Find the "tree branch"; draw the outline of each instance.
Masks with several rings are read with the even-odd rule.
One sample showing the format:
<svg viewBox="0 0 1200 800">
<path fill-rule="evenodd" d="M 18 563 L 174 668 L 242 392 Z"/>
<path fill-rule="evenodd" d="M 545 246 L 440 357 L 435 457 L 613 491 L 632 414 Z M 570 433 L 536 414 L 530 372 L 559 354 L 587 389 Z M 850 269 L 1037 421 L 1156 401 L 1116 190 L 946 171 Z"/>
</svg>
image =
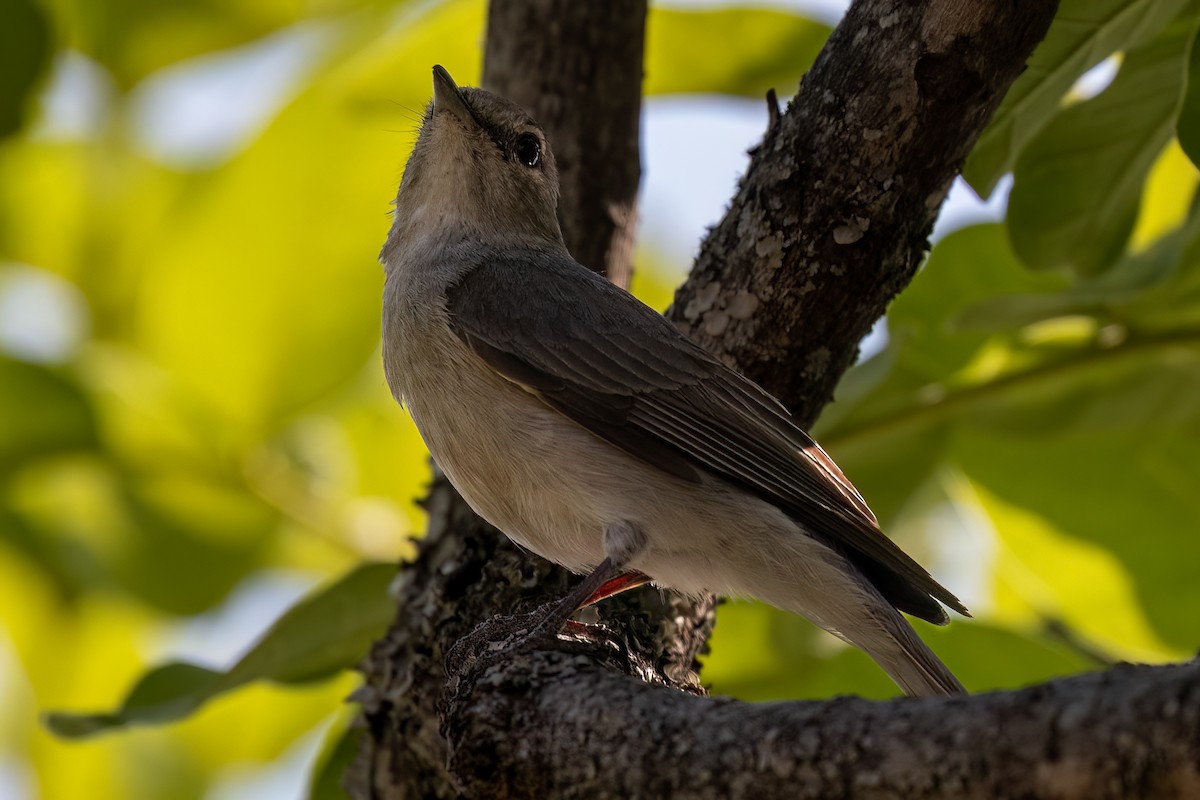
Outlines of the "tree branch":
<svg viewBox="0 0 1200 800">
<path fill-rule="evenodd" d="M 687 281 L 678 290 L 670 315 L 698 341 L 780 398 L 805 425 L 811 425 L 856 356 L 858 345 L 893 297 L 909 283 L 928 248 L 927 239 L 948 190 L 973 145 L 1052 20 L 1057 0 L 1017 3 L 1002 0 L 934 0 L 917 4 L 902 0 L 858 0 L 836 28 L 777 126 L 768 130 L 723 220 L 707 237 Z"/>
<path fill-rule="evenodd" d="M 1198 797 L 1200 791 L 1200 662 L 1160 667 L 1122 665 L 1108 671 L 1076 676 L 1021 690 L 958 698 L 880 702 L 844 696 L 830 701 L 751 704 L 717 698 L 695 698 L 598 666 L 586 657 L 541 653 L 527 659 L 503 661 L 453 700 L 447 714 L 452 768 L 468 797 L 642 798 L 687 797 L 763 800 L 844 797 L 960 800 L 964 798 L 1051 798 L 1067 800 Z"/>
</svg>

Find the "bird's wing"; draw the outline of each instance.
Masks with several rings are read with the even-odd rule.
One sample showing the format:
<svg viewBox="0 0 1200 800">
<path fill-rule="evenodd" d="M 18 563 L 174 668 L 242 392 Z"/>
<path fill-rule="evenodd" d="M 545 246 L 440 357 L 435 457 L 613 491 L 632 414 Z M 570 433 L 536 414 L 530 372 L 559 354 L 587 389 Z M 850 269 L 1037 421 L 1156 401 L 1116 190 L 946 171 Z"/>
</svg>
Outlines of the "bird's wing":
<svg viewBox="0 0 1200 800">
<path fill-rule="evenodd" d="M 849 556 L 897 607 L 933 622 L 945 622 L 945 613 L 930 596 L 965 614 L 962 604 L 880 531 L 878 523 L 860 495 L 829 457 L 770 395 L 709 355 L 652 309 L 560 253 L 525 251 L 518 254 L 492 254 L 446 292 L 451 329 L 492 369 L 541 398 L 545 403 L 626 452 L 685 480 L 699 480 L 698 467 L 717 475 L 780 507 L 806 529 Z"/>
</svg>

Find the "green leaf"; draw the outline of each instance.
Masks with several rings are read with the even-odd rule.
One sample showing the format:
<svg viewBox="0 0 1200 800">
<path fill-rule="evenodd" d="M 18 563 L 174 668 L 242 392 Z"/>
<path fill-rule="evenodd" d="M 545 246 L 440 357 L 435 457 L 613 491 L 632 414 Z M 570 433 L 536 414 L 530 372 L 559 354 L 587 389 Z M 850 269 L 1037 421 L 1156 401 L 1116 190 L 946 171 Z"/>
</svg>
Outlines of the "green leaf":
<svg viewBox="0 0 1200 800">
<path fill-rule="evenodd" d="M 0 453 L 0 473 L 26 465 L 30 460 L 95 447 L 97 440 L 96 420 L 90 400 L 73 380 L 52 369 L 0 356 Z"/>
<path fill-rule="evenodd" d="M 909 289 L 896 300 L 888 314 L 889 329 L 893 336 L 901 337 L 902 352 L 898 359 L 929 379 L 943 380 L 969 363 L 989 338 L 963 325 L 963 311 L 988 298 L 1010 293 L 1053 294 L 1067 288 L 1068 280 L 1062 276 L 1034 274 L 1023 268 L 1010 247 L 1001 224 L 982 224 L 956 231 L 939 243 Z"/>
<path fill-rule="evenodd" d="M 389 23 L 381 36 L 376 27 L 368 30 L 365 42 L 353 50 L 353 56 L 330 77 L 331 87 L 343 98 L 344 108 L 373 125 L 404 137 L 390 136 L 397 171 L 389 177 L 396 183 L 409 147 L 415 139 L 421 117 L 432 93 L 431 70 L 434 64 L 442 64 L 460 85 L 477 85 L 482 71 L 482 49 L 479 45 L 485 35 L 486 5 L 480 0 L 442 0 L 437 3 L 415 3 L 398 19 Z"/>
<path fill-rule="evenodd" d="M 1144 335 L 1118 330 L 1110 342 L 1089 319 L 1065 318 L 1051 326 L 1026 332 L 1027 345 L 997 343 L 984 354 L 972 380 L 956 384 L 938 383 L 938 392 L 915 393 L 882 414 L 862 419 L 826 437 L 833 453 L 846 442 L 867 451 L 903 430 L 926 429 L 944 424 L 962 425 L 1015 436 L 1041 437 L 1051 433 L 1077 431 L 1196 431 L 1200 426 L 1200 406 L 1194 402 L 1200 391 L 1200 330 L 1188 329 Z M 852 468 L 842 465 L 853 480 Z"/>
<path fill-rule="evenodd" d="M 66 738 L 82 738 L 134 722 L 151 724 L 165 722 L 185 717 L 199 707 L 204 700 L 215 694 L 214 690 L 220 679 L 220 673 L 196 665 L 176 662 L 163 665 L 145 674 L 130 692 L 121 710 L 115 713 L 71 714 L 52 712 L 46 716 L 46 723 L 53 733 Z"/>
<path fill-rule="evenodd" d="M 304 599 L 275 622 L 260 641 L 226 673 L 225 685 L 239 685 L 252 680 L 265 679 L 285 683 L 299 683 L 319 679 L 355 665 L 364 657 L 370 645 L 382 635 L 395 616 L 396 608 L 386 589 L 397 574 L 397 565 L 390 563 L 369 563 L 359 566 L 319 593 Z"/>
<path fill-rule="evenodd" d="M 1183 225 L 1160 238 L 1144 251 L 1125 255 L 1109 270 L 1093 278 L 1082 280 L 1058 292 L 1036 294 L 1022 293 L 994 293 L 963 309 L 954 324 L 959 330 L 992 333 L 1016 329 L 1050 319 L 1072 315 L 1092 315 L 1107 321 L 1136 322 L 1140 325 L 1161 325 L 1166 319 L 1165 311 L 1187 305 L 1187 294 L 1180 288 L 1190 274 L 1200 268 L 1200 215 L 1194 207 Z"/>
<path fill-rule="evenodd" d="M 889 346 L 881 355 L 852 369 L 846 381 L 859 381 L 858 373 L 866 369 L 877 370 L 881 357 L 892 364 L 886 376 L 874 376 L 870 392 L 838 392 L 830 413 L 823 416 L 815 431 L 822 442 L 837 450 L 865 436 L 868 443 L 877 430 L 882 435 L 893 419 L 926 408 L 932 411 L 947 387 L 940 384 L 970 382 L 970 378 L 960 375 L 989 343 L 990 335 L 960 325 L 962 311 L 995 296 L 1018 293 L 1052 296 L 1069 285 L 1063 276 L 1034 274 L 1022 268 L 1010 249 L 1000 224 L 975 225 L 952 233 L 938 244 L 910 287 L 896 299 L 888 313 Z M 842 407 L 849 401 L 853 409 Z"/>
<path fill-rule="evenodd" d="M 1018 157 L 1043 127 L 1059 110 L 1060 101 L 1079 77 L 1087 70 L 1115 52 L 1134 46 L 1154 35 L 1187 4 L 1187 0 L 1064 0 L 1046 37 L 1029 60 L 1027 69 L 1012 86 L 990 124 L 978 141 L 963 170 L 964 177 L 981 196 L 990 195 L 1000 177 L 1011 170 Z"/>
<path fill-rule="evenodd" d="M 981 523 L 990 523 L 993 535 L 985 561 L 990 568 L 990 602 L 982 606 L 992 618 L 1019 629 L 1041 629 L 1098 665 L 1121 659 L 1136 661 L 1167 661 L 1188 657 L 1188 650 L 1169 647 L 1154 632 L 1137 597 L 1134 580 L 1127 566 L 1104 546 L 1064 534 L 1051 525 L 1040 508 L 1009 504 L 964 473 L 961 467 L 946 471 L 944 484 L 958 513 L 968 515 Z M 956 443 L 956 453 L 978 438 L 967 434 Z"/>
<path fill-rule="evenodd" d="M 651 94 L 694 93 L 719 93 L 760 98 L 773 87 L 783 96 L 794 94 L 803 74 L 813 62 L 831 31 L 827 26 L 787 12 L 760 8 L 687 10 L 656 6 L 651 7 L 648 19 L 645 64 L 645 93 Z"/>
<path fill-rule="evenodd" d="M 718 607 L 716 624 L 708 653 L 703 658 L 702 677 L 715 694 L 729 694 L 748 701 L 767 701 L 801 695 L 804 678 L 818 664 L 817 645 L 826 634 L 804 619 L 757 601 L 726 600 Z M 858 689 L 854 684 L 848 683 L 840 689 L 844 692 Z"/>
<path fill-rule="evenodd" d="M 872 504 L 880 502 L 880 518 L 887 520 L 944 456 L 947 433 L 966 428 L 1023 437 L 1042 437 L 1052 433 L 1200 430 L 1200 341 L 1200 269 L 1183 270 L 1179 281 L 1164 283 L 1145 297 L 1119 307 L 1121 323 L 1107 323 L 1089 316 L 1062 317 L 1029 326 L 1013 311 L 1014 326 L 974 326 L 964 309 L 980 308 L 981 299 L 1011 293 L 1026 303 L 1061 298 L 1069 285 L 1061 276 L 1032 274 L 1020 268 L 1005 247 L 998 226 L 979 226 L 956 233 L 942 242 L 907 292 L 898 299 L 889 318 L 891 371 L 873 390 L 816 435 Z"/>
<path fill-rule="evenodd" d="M 1194 165 L 1200 166 L 1200 48 L 1193 46 L 1190 54 L 1187 72 L 1186 87 L 1177 123 L 1176 132 L 1182 148 Z"/>
<path fill-rule="evenodd" d="M 50 27 L 43 10 L 32 0 L 6 0 L 0 11 L 0 138 L 20 129 L 29 97 L 49 62 L 51 53 Z"/>
<path fill-rule="evenodd" d="M 913 493 L 939 463 L 953 414 L 945 413 L 941 401 L 956 385 L 970 381 L 960 375 L 989 343 L 989 335 L 960 329 L 955 323 L 959 310 L 1002 292 L 1051 292 L 1067 284 L 1060 276 L 1036 275 L 1022 268 L 1007 245 L 1001 225 L 970 226 L 942 239 L 908 290 L 896 299 L 888 313 L 889 346 L 882 354 L 854 368 L 842 383 L 854 386 L 864 371 L 887 372 L 869 377 L 870 391 L 839 389 L 828 413 L 824 414 L 813 432 L 868 500 L 886 529 L 894 520 Z"/>
<path fill-rule="evenodd" d="M 948 431 L 946 420 L 930 416 L 910 425 L 872 425 L 855 417 L 847 418 L 828 435 L 818 432 L 817 437 L 863 495 L 885 529 L 889 530 L 915 492 L 929 477 L 939 462 L 946 442 Z M 921 386 L 903 387 L 899 382 L 908 375 L 898 371 L 884 393 L 895 392 L 902 397 L 920 394 Z"/>
<path fill-rule="evenodd" d="M 1173 135 L 1189 52 L 1195 31 L 1194 19 L 1175 24 L 1144 46 L 1130 52 L 1112 85 L 1097 97 L 1067 108 L 1046 126 L 1018 159 L 1009 203 L 1008 228 L 1015 250 L 1029 267 L 1041 270 L 1069 269 L 1081 275 L 1094 275 L 1109 269 L 1120 257 L 1135 223 L 1143 185 L 1150 167 Z"/>
<path fill-rule="evenodd" d="M 103 570 L 95 554 L 82 542 L 62 534 L 59 530 L 49 529 L 18 509 L 0 506 L 0 543 L 22 556 L 37 567 L 54 588 L 57 596 L 65 603 L 70 603 L 85 595 L 102 580 Z"/>
<path fill-rule="evenodd" d="M 989 499 L 971 512 L 992 519 L 1011 565 L 1017 553 L 1041 552 L 1060 556 L 1003 570 L 994 563 L 987 574 L 992 581 L 1005 580 L 1009 606 L 1056 615 L 1088 638 L 1127 658 L 1146 652 L 1161 658 L 1195 645 L 1194 619 L 1200 615 L 1200 593 L 1189 568 L 1199 555 L 1189 535 L 1198 511 L 1192 490 L 1200 417 L 1200 258 L 1195 215 L 1134 262 L 1093 281 L 1072 282 L 1062 275 L 1029 273 L 1016 262 L 995 225 L 963 230 L 944 240 L 890 314 L 892 371 L 829 430 L 818 436 L 855 482 L 863 470 L 868 500 L 888 476 L 903 487 L 887 503 L 902 502 L 915 491 L 909 472 L 945 474 L 961 470 Z M 1097 307 L 1036 319 L 1019 306 L 1063 313 L 1083 296 L 1082 286 L 1099 298 Z M 1005 295 L 1016 299 L 1010 315 L 981 320 L 977 310 Z M 1009 684 L 1009 677 L 979 681 L 960 668 L 972 688 Z M 952 652 L 946 660 L 958 670 Z"/>
<path fill-rule="evenodd" d="M 1095 668 L 1095 664 L 1051 640 L 1039 631 L 1020 631 L 980 622 L 955 618 L 943 629 L 914 620 L 918 633 L 971 692 L 979 692 L 1016 688 Z M 862 651 L 847 647 L 824 661 L 819 669 L 805 679 L 805 690 L 818 697 L 851 692 L 870 697 L 895 697 L 900 693 Z"/>
<path fill-rule="evenodd" d="M 1061 535 L 1102 546 L 1123 563 L 1133 581 L 1135 594 L 1151 624 L 1166 642 L 1187 651 L 1195 651 L 1197 639 L 1196 619 L 1200 619 L 1200 583 L 1196 580 L 1195 565 L 1200 562 L 1200 538 L 1193 535 L 1200 508 L 1200 499 L 1195 490 L 1195 477 L 1200 474 L 1200 450 L 1196 447 L 1197 425 L 1186 431 L 1169 427 L 1156 432 L 1142 428 L 1101 432 L 1086 430 L 1053 430 L 1038 439 L 1035 452 L 1029 442 L 1006 436 L 979 434 L 961 437 L 954 447 L 955 458 L 967 475 L 1010 506 L 1026 510 Z M 1072 569 L 1070 564 L 1041 565 L 1047 579 L 1054 580 L 1056 571 Z M 1083 595 L 1077 601 L 1085 612 L 1089 599 Z"/>
<path fill-rule="evenodd" d="M 373 563 L 359 566 L 328 587 L 306 597 L 277 620 L 242 658 L 224 673 L 191 664 L 173 663 L 158 667 L 143 676 L 116 712 L 95 714 L 47 713 L 45 722 L 52 732 L 66 738 L 79 738 L 134 724 L 158 724 L 185 718 L 213 698 L 257 679 L 281 683 L 297 683 L 321 679 L 356 664 L 365 654 L 370 644 L 382 634 L 396 612 L 386 588 L 397 572 L 395 564 Z"/>
</svg>

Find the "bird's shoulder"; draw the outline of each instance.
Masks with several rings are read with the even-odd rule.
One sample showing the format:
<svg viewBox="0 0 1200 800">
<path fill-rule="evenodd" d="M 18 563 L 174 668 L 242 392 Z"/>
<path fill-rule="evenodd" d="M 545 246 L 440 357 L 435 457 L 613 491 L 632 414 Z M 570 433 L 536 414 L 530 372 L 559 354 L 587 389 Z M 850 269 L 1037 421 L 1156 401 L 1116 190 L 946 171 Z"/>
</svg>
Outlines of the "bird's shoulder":
<svg viewBox="0 0 1200 800">
<path fill-rule="evenodd" d="M 545 247 L 480 252 L 470 269 L 464 271 L 445 291 L 451 328 L 472 347 L 496 350 L 542 369 L 599 389 L 621 393 L 676 387 L 707 379 L 725 368 L 660 314 L 629 293 L 576 262 L 564 249 Z"/>
</svg>

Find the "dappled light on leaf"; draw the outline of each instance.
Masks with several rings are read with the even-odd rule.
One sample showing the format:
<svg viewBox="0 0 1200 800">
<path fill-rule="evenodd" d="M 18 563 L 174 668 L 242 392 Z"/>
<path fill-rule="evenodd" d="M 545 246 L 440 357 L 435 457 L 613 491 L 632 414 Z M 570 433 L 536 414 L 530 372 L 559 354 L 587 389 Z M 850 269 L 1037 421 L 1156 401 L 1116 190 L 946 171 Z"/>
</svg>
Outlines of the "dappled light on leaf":
<svg viewBox="0 0 1200 800">
<path fill-rule="evenodd" d="M 1037 635 L 1051 622 L 1062 623 L 1109 658 L 1136 661 L 1159 661 L 1184 659 L 1188 653 L 1167 646 L 1154 632 L 1141 610 L 1134 584 L 1125 566 L 1106 548 L 1064 536 L 1028 506 L 1021 507 L 1008 504 L 979 485 L 964 481 L 953 481 L 953 490 L 958 502 L 970 504 L 986 514 L 1000 545 L 992 579 L 993 596 L 989 619 Z M 955 448 L 970 448 L 970 441 L 959 441 Z"/>
<path fill-rule="evenodd" d="M 989 195 L 1001 176 L 1011 170 L 1018 156 L 1055 114 L 1063 97 L 1082 74 L 1116 51 L 1136 46 L 1162 29 L 1186 4 L 1186 0 L 1067 0 L 1062 3 L 1046 38 L 1035 51 L 1024 74 L 1017 80 L 973 151 L 963 171 L 968 182 L 983 195 Z"/>
<path fill-rule="evenodd" d="M 1156 38 L 1128 53 L 1113 84 L 1098 96 L 1065 109 L 1044 128 L 1017 160 L 1009 203 L 1008 228 L 1016 251 L 1032 269 L 1070 269 L 1082 275 L 1094 275 L 1108 269 L 1121 255 L 1135 223 L 1146 174 L 1173 135 L 1196 23 L 1190 19 L 1171 25 Z"/>
<path fill-rule="evenodd" d="M 1130 245 L 1133 252 L 1141 252 L 1186 222 L 1190 207 L 1182 199 L 1193 196 L 1200 180 L 1200 173 L 1190 161 L 1177 140 L 1171 142 L 1161 154 L 1148 174 L 1137 221 L 1133 230 Z"/>
</svg>

